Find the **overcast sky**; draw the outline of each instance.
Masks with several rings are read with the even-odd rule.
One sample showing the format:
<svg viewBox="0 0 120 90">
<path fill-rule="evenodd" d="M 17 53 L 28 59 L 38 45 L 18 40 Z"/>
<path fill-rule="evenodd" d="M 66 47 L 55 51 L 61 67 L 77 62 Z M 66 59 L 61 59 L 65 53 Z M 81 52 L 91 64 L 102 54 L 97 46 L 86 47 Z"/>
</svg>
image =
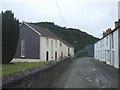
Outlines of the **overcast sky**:
<svg viewBox="0 0 120 90">
<path fill-rule="evenodd" d="M 77 28 L 90 34 L 96 37 L 102 38 L 102 32 L 106 30 L 108 28 L 114 28 L 114 23 L 118 18 L 118 1 L 120 0 L 2 0 L 2 3 L 0 3 L 2 7 L 0 7 L 2 12 L 3 11 L 8 10 L 12 10 L 17 18 L 21 21 L 32 22 L 45 22 L 45 21 L 49 22 L 53 22 L 57 25 L 70 28 Z"/>
</svg>

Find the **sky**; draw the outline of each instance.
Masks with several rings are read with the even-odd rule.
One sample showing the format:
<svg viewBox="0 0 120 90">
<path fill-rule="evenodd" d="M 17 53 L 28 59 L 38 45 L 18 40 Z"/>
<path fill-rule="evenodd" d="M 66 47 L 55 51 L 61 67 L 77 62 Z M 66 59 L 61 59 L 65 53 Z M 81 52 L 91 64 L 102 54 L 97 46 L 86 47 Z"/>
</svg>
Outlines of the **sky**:
<svg viewBox="0 0 120 90">
<path fill-rule="evenodd" d="M 102 36 L 102 32 L 109 28 L 115 29 L 114 28 L 114 22 L 118 20 L 118 1 L 120 0 L 2 0 L 0 4 L 0 9 L 1 11 L 12 10 L 12 11 L 17 19 L 19 19 L 20 22 L 24 21 L 29 22 L 53 22 L 57 25 L 64 27 L 71 28 L 75 28 L 80 29 L 80 30 L 99 38 L 103 37 Z"/>
</svg>

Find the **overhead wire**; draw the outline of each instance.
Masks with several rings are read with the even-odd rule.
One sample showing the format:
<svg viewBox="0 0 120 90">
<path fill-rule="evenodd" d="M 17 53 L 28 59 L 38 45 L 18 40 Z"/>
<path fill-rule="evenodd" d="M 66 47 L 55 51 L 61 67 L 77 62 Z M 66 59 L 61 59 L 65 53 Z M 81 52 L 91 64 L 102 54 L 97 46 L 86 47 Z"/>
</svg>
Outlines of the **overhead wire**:
<svg viewBox="0 0 120 90">
<path fill-rule="evenodd" d="M 56 1 L 58 0 L 54 0 L 58 10 L 61 17 L 63 21 L 63 22 L 65 25 L 66 27 L 66 22 L 63 15 L 60 7 L 58 2 Z"/>
</svg>

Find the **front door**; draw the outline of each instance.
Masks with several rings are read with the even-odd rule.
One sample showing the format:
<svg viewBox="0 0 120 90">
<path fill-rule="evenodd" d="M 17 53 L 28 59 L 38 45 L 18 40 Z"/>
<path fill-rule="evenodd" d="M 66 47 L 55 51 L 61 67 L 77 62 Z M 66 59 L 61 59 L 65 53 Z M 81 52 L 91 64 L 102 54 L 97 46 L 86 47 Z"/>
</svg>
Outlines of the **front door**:
<svg viewBox="0 0 120 90">
<path fill-rule="evenodd" d="M 112 51 L 112 66 L 114 66 L 114 51 Z"/>
<path fill-rule="evenodd" d="M 57 58 L 57 50 L 55 53 L 55 61 Z"/>
<path fill-rule="evenodd" d="M 49 59 L 49 52 L 47 50 L 46 55 L 46 61 L 50 60 Z"/>
</svg>

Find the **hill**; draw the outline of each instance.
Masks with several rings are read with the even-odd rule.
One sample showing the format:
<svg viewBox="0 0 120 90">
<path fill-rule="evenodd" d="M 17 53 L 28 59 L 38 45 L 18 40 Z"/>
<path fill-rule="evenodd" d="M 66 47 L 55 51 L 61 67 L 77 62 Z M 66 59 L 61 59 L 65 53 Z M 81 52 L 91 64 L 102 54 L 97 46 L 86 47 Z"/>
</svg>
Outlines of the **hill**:
<svg viewBox="0 0 120 90">
<path fill-rule="evenodd" d="M 87 45 L 89 44 L 93 44 L 99 40 L 98 38 L 94 37 L 91 35 L 87 34 L 87 33 L 82 31 L 78 29 L 68 28 L 59 26 L 54 24 L 55 23 L 49 22 L 40 22 L 38 23 L 34 23 L 32 24 L 38 25 L 44 28 L 46 28 L 53 32 L 54 33 L 62 39 L 66 41 L 75 47 L 75 52 L 81 49 Z"/>
</svg>

